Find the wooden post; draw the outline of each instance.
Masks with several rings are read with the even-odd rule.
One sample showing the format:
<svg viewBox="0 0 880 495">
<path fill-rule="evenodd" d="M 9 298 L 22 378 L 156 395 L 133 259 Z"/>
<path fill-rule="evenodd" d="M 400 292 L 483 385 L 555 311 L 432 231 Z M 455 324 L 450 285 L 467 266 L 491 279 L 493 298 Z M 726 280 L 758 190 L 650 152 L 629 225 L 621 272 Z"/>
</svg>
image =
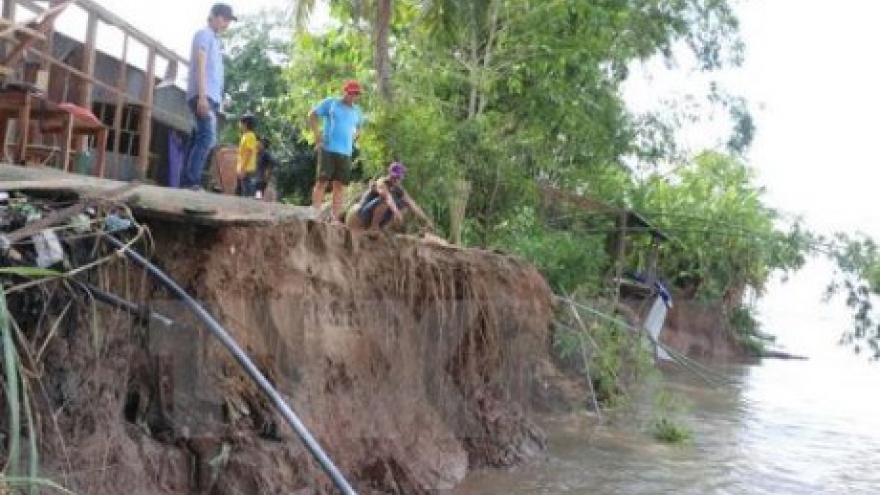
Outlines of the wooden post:
<svg viewBox="0 0 880 495">
<path fill-rule="evenodd" d="M 99 18 L 94 12 L 89 12 L 88 18 L 84 48 L 83 59 L 81 69 L 84 73 L 90 75 L 89 79 L 84 78 L 80 80 L 76 102 L 80 106 L 91 111 L 92 107 L 94 86 L 91 79 L 94 77 L 94 72 L 96 57 L 96 43 Z M 72 145 L 72 149 L 78 152 L 88 148 L 88 136 L 77 136 L 76 142 Z M 62 158 L 66 172 L 69 162 L 69 155 Z"/>
<path fill-rule="evenodd" d="M 620 211 L 619 227 L 619 240 L 617 248 L 617 257 L 615 265 L 614 296 L 614 307 L 616 307 L 620 297 L 620 289 L 622 281 L 628 234 L 628 213 L 625 209 Z"/>
<path fill-rule="evenodd" d="M 140 133 L 139 152 L 137 163 L 140 170 L 141 178 L 146 178 L 149 163 L 150 143 L 151 139 L 155 78 L 155 73 L 156 51 L 155 47 L 150 47 L 148 56 L 147 65 L 144 75 L 144 83 L 142 89 L 141 99 L 143 103 L 140 123 L 138 131 Z"/>
<path fill-rule="evenodd" d="M 84 48 L 83 60 L 81 70 L 88 75 L 93 77 L 96 57 L 96 43 L 98 23 L 98 17 L 93 13 L 89 13 Z M 79 89 L 79 94 L 76 103 L 84 108 L 91 109 L 93 85 L 89 79 L 82 79 Z"/>
<path fill-rule="evenodd" d="M 647 284 L 651 286 L 657 281 L 657 268 L 659 256 L 660 244 L 659 238 L 652 233 L 651 234 L 651 249 L 649 255 L 647 270 Z"/>
<path fill-rule="evenodd" d="M 52 47 L 54 47 L 55 37 L 55 27 L 53 22 L 48 28 L 45 35 L 45 41 L 42 46 L 41 52 L 44 53 L 51 54 Z M 47 59 L 40 57 L 40 69 L 46 71 L 51 71 L 51 65 Z M 47 89 L 47 95 L 49 92 Z"/>
<path fill-rule="evenodd" d="M 13 21 L 15 17 L 16 6 L 16 2 L 13 0 L 2 0 L 2 17 L 11 21 Z"/>
<path fill-rule="evenodd" d="M 2 18 L 7 19 L 10 23 L 14 22 L 16 6 L 16 2 L 12 0 L 3 0 L 2 11 Z M 0 58 L 6 59 L 7 44 L 0 44 L 0 49 L 3 52 L 0 52 Z"/>
<path fill-rule="evenodd" d="M 18 126 L 19 139 L 20 139 L 18 155 L 17 158 L 21 164 L 25 164 L 26 153 L 30 138 L 29 134 L 30 126 L 30 119 L 32 100 L 30 93 L 24 90 L 23 95 L 24 101 L 19 111 Z"/>
<path fill-rule="evenodd" d="M 104 177 L 104 165 L 107 142 L 107 136 L 108 130 L 104 128 L 98 131 L 96 142 L 96 152 L 93 171 L 95 176 L 102 178 Z"/>
<path fill-rule="evenodd" d="M 129 37 L 128 33 L 124 33 L 123 44 L 122 57 L 119 63 L 119 74 L 117 84 L 116 104 L 113 121 L 113 132 L 115 137 L 113 145 L 113 152 L 118 164 L 122 129 L 123 111 L 127 101 L 125 95 L 127 91 L 128 81 L 127 59 L 129 43 Z"/>
<path fill-rule="evenodd" d="M 73 113 L 67 112 L 64 118 L 64 124 L 62 137 L 61 162 L 61 169 L 65 172 L 70 172 L 70 158 L 71 144 L 73 137 L 73 129 L 75 118 Z"/>
</svg>

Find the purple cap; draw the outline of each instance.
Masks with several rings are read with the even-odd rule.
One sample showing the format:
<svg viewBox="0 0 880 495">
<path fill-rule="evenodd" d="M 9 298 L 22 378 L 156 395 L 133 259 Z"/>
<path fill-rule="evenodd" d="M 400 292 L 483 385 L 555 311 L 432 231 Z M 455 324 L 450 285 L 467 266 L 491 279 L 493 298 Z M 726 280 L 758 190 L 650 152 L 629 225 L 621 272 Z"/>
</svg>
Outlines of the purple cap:
<svg viewBox="0 0 880 495">
<path fill-rule="evenodd" d="M 389 165 L 388 172 L 389 176 L 397 179 L 401 179 L 405 176 L 406 172 L 406 167 L 402 163 L 398 162 L 394 162 Z"/>
</svg>

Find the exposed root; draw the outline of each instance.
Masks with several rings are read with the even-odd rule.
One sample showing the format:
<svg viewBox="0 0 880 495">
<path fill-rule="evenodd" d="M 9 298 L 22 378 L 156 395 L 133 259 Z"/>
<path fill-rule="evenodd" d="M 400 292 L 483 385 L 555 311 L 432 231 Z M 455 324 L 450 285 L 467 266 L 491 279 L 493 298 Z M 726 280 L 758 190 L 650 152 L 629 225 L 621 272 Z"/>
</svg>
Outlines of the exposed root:
<svg viewBox="0 0 880 495">
<path fill-rule="evenodd" d="M 153 252 L 158 263 L 219 318 L 262 371 L 282 393 L 338 465 L 367 493 L 425 493 L 454 486 L 471 466 L 516 464 L 543 446 L 543 436 L 527 417 L 535 367 L 546 360 L 550 313 L 550 291 L 534 269 L 511 257 L 419 243 L 407 238 L 362 234 L 309 222 L 294 222 L 269 228 L 258 226 L 213 228 L 155 222 L 150 244 L 139 241 L 136 248 Z M 166 315 L 175 322 L 168 328 L 101 305 L 65 280 L 30 285 L 14 292 L 24 363 L 39 417 L 44 466 L 61 483 L 81 493 L 186 493 L 196 489 L 213 493 L 328 493 L 330 484 L 264 398 L 220 345 L 210 340 L 187 312 L 147 280 L 142 272 L 88 238 L 71 250 L 81 267 L 102 260 L 81 273 L 90 284 Z"/>
</svg>

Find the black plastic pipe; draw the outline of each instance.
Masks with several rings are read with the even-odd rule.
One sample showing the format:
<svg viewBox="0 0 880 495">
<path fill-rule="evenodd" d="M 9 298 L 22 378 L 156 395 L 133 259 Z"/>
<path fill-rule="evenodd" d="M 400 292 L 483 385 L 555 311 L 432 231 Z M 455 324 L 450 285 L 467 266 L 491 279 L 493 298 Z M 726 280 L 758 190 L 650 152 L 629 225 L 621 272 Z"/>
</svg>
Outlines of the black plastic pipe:
<svg viewBox="0 0 880 495">
<path fill-rule="evenodd" d="M 172 319 L 159 313 L 155 312 L 144 306 L 140 306 L 117 295 L 102 290 L 88 283 L 74 280 L 75 283 L 83 290 L 91 295 L 95 300 L 124 311 L 136 318 L 141 323 L 145 323 L 151 319 L 155 319 L 167 327 L 170 327 L 173 323 Z"/>
<path fill-rule="evenodd" d="M 141 267 L 186 304 L 191 311 L 207 326 L 209 330 L 227 349 L 268 397 L 279 412 L 296 433 L 322 468 L 329 476 L 337 488 L 345 495 L 357 495 L 339 470 L 333 463 L 307 429 L 281 396 L 221 325 L 194 299 L 166 274 L 139 254 L 109 234 L 102 237 Z"/>
</svg>

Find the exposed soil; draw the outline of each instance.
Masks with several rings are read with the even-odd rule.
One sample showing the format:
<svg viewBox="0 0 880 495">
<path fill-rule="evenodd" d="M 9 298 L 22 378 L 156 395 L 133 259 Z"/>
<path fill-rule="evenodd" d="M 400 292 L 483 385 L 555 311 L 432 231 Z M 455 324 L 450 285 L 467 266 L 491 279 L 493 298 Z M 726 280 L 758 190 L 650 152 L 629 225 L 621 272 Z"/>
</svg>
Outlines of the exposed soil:
<svg viewBox="0 0 880 495">
<path fill-rule="evenodd" d="M 153 242 L 136 246 L 206 306 L 259 366 L 359 493 L 434 493 L 457 485 L 471 467 L 516 465 L 544 447 L 543 433 L 530 421 L 531 413 L 583 407 L 587 400 L 581 381 L 556 369 L 550 356 L 551 293 L 543 278 L 527 263 L 499 253 L 464 249 L 402 236 L 362 234 L 298 219 L 300 212 L 276 204 L 264 211 L 246 200 L 143 187 L 133 193 L 143 211 L 163 212 L 149 223 Z M 120 257 L 89 273 L 88 282 L 173 318 L 173 325 L 139 323 L 128 314 L 107 309 L 58 282 L 10 296 L 9 305 L 33 354 L 21 356 L 34 384 L 29 392 L 36 406 L 43 475 L 81 494 L 305 494 L 334 492 L 329 481 L 297 438 L 231 357 L 182 306 L 147 278 L 143 271 Z M 692 356 L 713 360 L 741 359 L 743 351 L 727 335 L 721 312 L 680 298 L 670 313 L 661 340 Z M 192 198 L 210 202 L 224 217 L 186 222 L 181 209 Z M 74 267 L 110 251 L 91 240 L 69 246 Z M 642 316 L 644 303 L 631 303 L 633 317 Z M 87 187 L 106 188 L 109 182 L 93 179 Z M 0 430 L 9 431 L 5 418 L 0 418 Z"/>
<path fill-rule="evenodd" d="M 663 344 L 688 356 L 706 362 L 743 362 L 752 358 L 739 342 L 733 338 L 724 307 L 701 302 L 692 298 L 690 294 L 678 292 L 673 295 L 673 306 L 668 311 L 659 339 Z M 654 298 L 646 299 L 631 296 L 622 299 L 620 307 L 630 325 L 639 327 L 646 317 Z"/>
<path fill-rule="evenodd" d="M 694 300 L 678 299 L 669 311 L 660 339 L 665 344 L 689 356 L 708 362 L 741 362 L 749 358 L 747 351 L 732 337 L 723 309 L 716 305 L 708 305 Z"/>
<path fill-rule="evenodd" d="M 270 225 L 216 227 L 152 222 L 152 259 L 211 310 L 281 392 L 331 458 L 361 493 L 428 493 L 453 487 L 472 466 L 513 466 L 544 447 L 543 433 L 529 421 L 528 404 L 534 394 L 536 369 L 546 363 L 551 310 L 549 289 L 539 273 L 522 261 L 495 253 L 462 249 L 401 237 L 367 234 L 354 236 L 345 229 L 294 220 Z M 81 494 L 279 494 L 332 492 L 331 483 L 223 347 L 208 337 L 192 317 L 134 266 L 121 259 L 100 270 L 92 282 L 135 301 L 150 301 L 154 310 L 175 319 L 173 326 L 135 324 L 129 315 L 100 309 L 58 319 L 63 323 L 44 351 L 40 403 L 44 474 Z M 35 330 L 34 343 L 48 338 Z M 59 297 L 56 316 L 66 302 Z"/>
</svg>

